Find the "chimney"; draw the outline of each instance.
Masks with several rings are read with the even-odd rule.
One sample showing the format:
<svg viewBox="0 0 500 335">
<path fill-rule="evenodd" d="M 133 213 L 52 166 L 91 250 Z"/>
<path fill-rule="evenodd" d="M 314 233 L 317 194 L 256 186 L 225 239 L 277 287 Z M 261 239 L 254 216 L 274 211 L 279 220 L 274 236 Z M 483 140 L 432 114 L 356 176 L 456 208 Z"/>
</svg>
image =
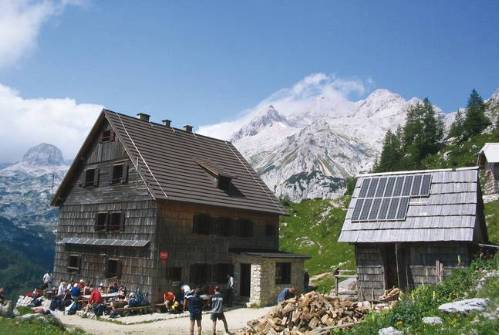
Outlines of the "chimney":
<svg viewBox="0 0 500 335">
<path fill-rule="evenodd" d="M 185 131 L 189 133 L 192 133 L 192 129 L 193 129 L 192 125 L 185 125 L 184 128 Z"/>
<path fill-rule="evenodd" d="M 171 120 L 165 119 L 166 120 L 162 120 L 163 125 L 167 127 L 171 127 Z"/>
<path fill-rule="evenodd" d="M 137 115 L 139 119 L 144 121 L 149 122 L 150 116 L 149 114 L 143 113 L 138 113 Z"/>
</svg>

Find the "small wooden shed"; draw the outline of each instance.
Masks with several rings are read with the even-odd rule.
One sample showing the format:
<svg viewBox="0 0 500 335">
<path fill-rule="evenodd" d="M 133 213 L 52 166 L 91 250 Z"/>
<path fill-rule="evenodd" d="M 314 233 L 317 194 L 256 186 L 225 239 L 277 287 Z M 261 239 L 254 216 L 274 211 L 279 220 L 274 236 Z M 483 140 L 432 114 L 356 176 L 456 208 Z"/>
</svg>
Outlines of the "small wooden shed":
<svg viewBox="0 0 500 335">
<path fill-rule="evenodd" d="M 358 283 L 358 294 L 361 299 L 376 299 L 387 289 L 394 287 L 409 289 L 421 284 L 429 284 L 438 282 L 455 268 L 465 266 L 470 263 L 477 244 L 487 242 L 487 232 L 484 218 L 482 198 L 479 182 L 479 168 L 468 168 L 437 170 L 408 171 L 374 174 L 366 174 L 358 176 L 357 182 L 339 238 L 339 242 L 353 243 L 355 248 Z"/>
<path fill-rule="evenodd" d="M 500 148 L 498 143 L 486 143 L 480 151 L 478 155 L 478 159 L 477 163 L 481 170 L 483 170 L 485 174 L 485 183 L 484 188 L 485 194 L 498 194 L 499 190 L 498 186 L 499 178 L 499 150 Z"/>
</svg>

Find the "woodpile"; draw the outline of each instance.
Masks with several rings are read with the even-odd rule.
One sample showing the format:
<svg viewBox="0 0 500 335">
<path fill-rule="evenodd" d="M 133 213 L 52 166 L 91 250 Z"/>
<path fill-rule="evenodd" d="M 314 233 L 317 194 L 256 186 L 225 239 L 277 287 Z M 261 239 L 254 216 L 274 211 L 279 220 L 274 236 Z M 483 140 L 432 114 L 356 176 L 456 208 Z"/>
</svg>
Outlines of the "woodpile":
<svg viewBox="0 0 500 335">
<path fill-rule="evenodd" d="M 325 296 L 316 292 L 309 292 L 309 293 L 284 301 L 274 308 L 272 312 L 259 319 L 248 322 L 248 327 L 237 334 L 239 335 L 306 335 L 304 334 L 316 335 L 329 334 L 331 329 L 336 328 L 344 328 L 349 327 L 360 321 L 363 316 L 369 311 L 371 307 L 369 302 L 354 302 L 347 300 Z"/>
<path fill-rule="evenodd" d="M 391 288 L 393 289 L 385 290 L 383 295 L 379 297 L 379 301 L 385 302 L 398 300 L 400 292 L 400 289 L 398 288 Z"/>
</svg>

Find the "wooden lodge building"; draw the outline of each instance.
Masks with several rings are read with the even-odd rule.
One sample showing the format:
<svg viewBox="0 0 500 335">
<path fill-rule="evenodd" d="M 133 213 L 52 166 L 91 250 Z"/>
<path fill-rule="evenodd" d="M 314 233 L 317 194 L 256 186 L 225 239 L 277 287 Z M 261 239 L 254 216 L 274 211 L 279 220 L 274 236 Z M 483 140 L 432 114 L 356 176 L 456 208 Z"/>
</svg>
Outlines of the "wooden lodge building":
<svg viewBox="0 0 500 335">
<path fill-rule="evenodd" d="M 443 170 L 411 171 L 359 175 L 338 241 L 355 244 L 358 285 L 358 294 L 360 299 L 377 299 L 387 289 L 398 287 L 402 289 L 410 289 L 418 285 L 438 282 L 454 268 L 464 266 L 469 264 L 478 243 L 485 243 L 488 239 L 483 210 L 483 205 L 479 179 L 478 167 Z"/>
<path fill-rule="evenodd" d="M 148 114 L 140 114 L 135 118 L 103 109 L 53 198 L 52 205 L 60 208 L 57 230 L 54 272 L 56 280 L 83 279 L 95 284 L 117 280 L 131 290 L 138 289 L 147 294 L 152 302 L 160 301 L 165 290 L 178 290 L 180 284 L 186 283 L 193 287 L 208 285 L 225 285 L 227 274 L 235 274 L 235 297 L 256 305 L 273 304 L 280 289 L 291 286 L 302 288 L 304 256 L 280 252 L 278 239 L 279 217 L 286 212 L 272 193 L 231 143 L 193 133 L 191 125 L 182 129 L 172 128 L 168 119 L 161 124 L 150 122 Z"/>
</svg>

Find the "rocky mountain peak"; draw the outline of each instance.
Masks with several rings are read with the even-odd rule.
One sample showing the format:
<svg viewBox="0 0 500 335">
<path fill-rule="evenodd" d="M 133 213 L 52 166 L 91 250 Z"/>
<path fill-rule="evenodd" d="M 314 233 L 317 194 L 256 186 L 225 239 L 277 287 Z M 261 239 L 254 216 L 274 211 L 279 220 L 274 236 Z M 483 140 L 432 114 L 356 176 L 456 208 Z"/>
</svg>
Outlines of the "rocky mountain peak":
<svg viewBox="0 0 500 335">
<path fill-rule="evenodd" d="M 55 165 L 64 165 L 64 160 L 63 155 L 60 149 L 53 145 L 45 143 L 41 143 L 29 149 L 24 155 L 21 162 L 31 165 L 42 165 L 46 166 Z"/>
<path fill-rule="evenodd" d="M 288 126 L 288 121 L 285 116 L 284 116 L 277 111 L 273 105 L 269 105 L 265 111 L 261 114 L 255 117 L 249 124 L 245 126 L 235 133 L 231 139 L 232 142 L 235 142 L 244 137 L 249 136 L 253 136 L 257 134 L 260 129 L 271 126 L 275 123 L 282 123 Z"/>
</svg>

